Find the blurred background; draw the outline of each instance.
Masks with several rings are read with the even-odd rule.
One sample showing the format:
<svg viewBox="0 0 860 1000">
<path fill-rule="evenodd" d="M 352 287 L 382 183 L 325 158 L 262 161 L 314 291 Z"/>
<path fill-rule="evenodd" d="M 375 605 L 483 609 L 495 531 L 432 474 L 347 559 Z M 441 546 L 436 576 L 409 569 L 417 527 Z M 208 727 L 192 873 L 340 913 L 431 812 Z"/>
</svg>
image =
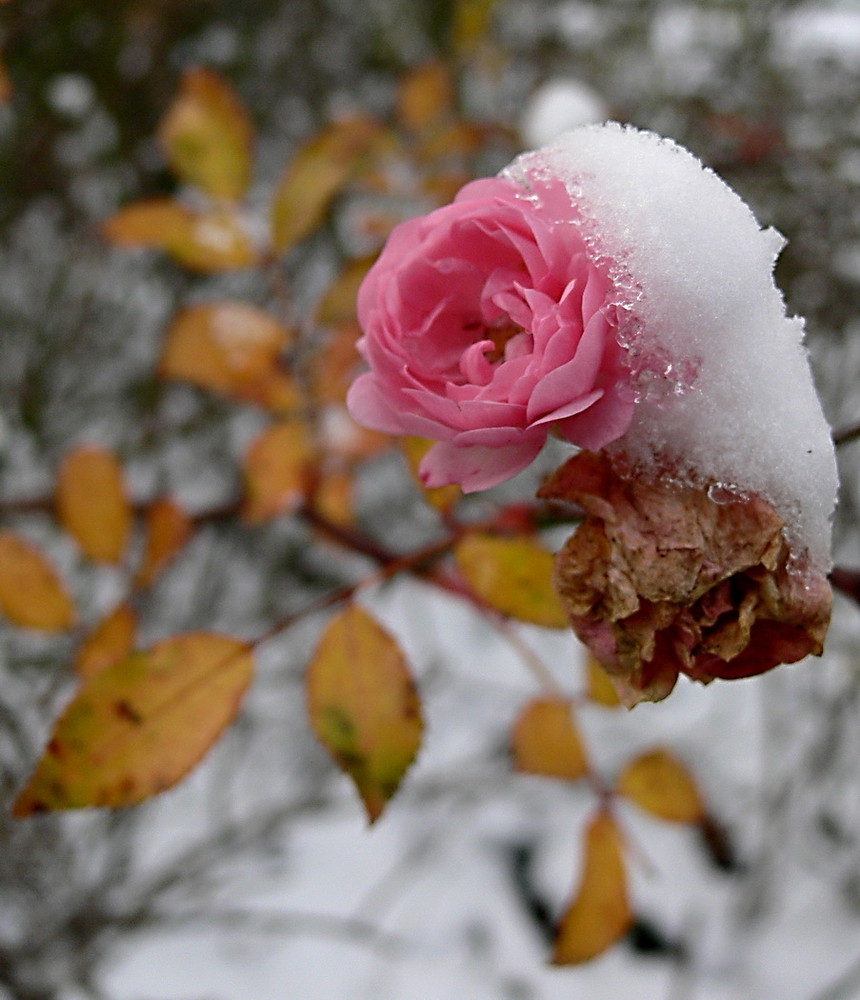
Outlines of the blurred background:
<svg viewBox="0 0 860 1000">
<path fill-rule="evenodd" d="M 119 454 L 135 502 L 169 491 L 194 518 L 194 537 L 156 583 L 137 595 L 142 642 L 196 627 L 252 635 L 367 568 L 361 559 L 318 541 L 294 518 L 240 518 L 242 456 L 266 420 L 256 407 L 157 376 L 165 331 L 179 308 L 228 297 L 268 309 L 307 344 L 354 327 L 350 289 L 394 222 L 447 201 L 465 180 L 494 173 L 516 154 L 576 125 L 610 118 L 669 135 L 719 172 L 788 243 L 776 271 L 790 311 L 806 316 L 811 363 L 829 421 L 845 432 L 833 557 L 840 566 L 860 566 L 858 447 L 850 430 L 860 417 L 860 3 L 751 0 L 361 0 L 5 0 L 0 18 L 0 518 L 49 554 L 74 596 L 83 629 L 96 623 L 124 591 L 126 571 L 87 562 L 50 515 L 57 464 L 81 440 L 96 440 Z M 582 714 L 596 766 L 611 774 L 635 749 L 665 743 L 689 763 L 716 819 L 707 836 L 630 814 L 642 856 L 633 860 L 636 921 L 627 939 L 582 969 L 547 967 L 548 934 L 576 880 L 579 837 L 589 809 L 589 791 L 510 774 L 505 738 L 513 713 L 532 688 L 508 646 L 459 607 L 416 582 L 402 581 L 367 598 L 407 650 L 424 695 L 429 733 L 421 758 L 383 820 L 368 831 L 351 789 L 313 739 L 304 717 L 303 672 L 322 620 L 313 615 L 266 646 L 243 714 L 203 765 L 177 789 L 128 812 L 0 818 L 0 997 L 12 1000 L 438 1000 L 536 1000 L 623 995 L 676 1000 L 844 1000 L 860 996 L 860 611 L 839 594 L 826 657 L 763 677 L 704 689 L 682 685 L 668 702 L 623 714 L 593 705 Z M 320 141 L 337 122 L 372 121 L 387 142 L 383 169 L 340 179 L 323 198 L 313 180 L 293 194 L 320 203 L 311 225 L 253 266 L 189 267 L 157 249 L 124 249 L 105 237 L 104 221 L 132 202 L 171 197 L 196 210 L 205 200 L 171 170 L 158 131 L 188 69 L 206 66 L 234 88 L 251 124 L 255 161 L 237 216 L 251 243 L 267 244 L 271 199 L 287 167 L 303 155 L 320 173 L 343 152 Z M 52 635 L 2 624 L 0 631 L 0 798 L 10 803 L 40 753 L 49 725 L 74 685 L 71 665 L 82 633 Z M 437 524 L 395 455 L 358 444 L 331 453 L 349 472 L 349 500 L 331 499 L 333 515 L 408 549 L 433 539 Z M 573 639 L 535 628 L 525 631 L 565 686 L 577 691 L 582 661 Z"/>
</svg>

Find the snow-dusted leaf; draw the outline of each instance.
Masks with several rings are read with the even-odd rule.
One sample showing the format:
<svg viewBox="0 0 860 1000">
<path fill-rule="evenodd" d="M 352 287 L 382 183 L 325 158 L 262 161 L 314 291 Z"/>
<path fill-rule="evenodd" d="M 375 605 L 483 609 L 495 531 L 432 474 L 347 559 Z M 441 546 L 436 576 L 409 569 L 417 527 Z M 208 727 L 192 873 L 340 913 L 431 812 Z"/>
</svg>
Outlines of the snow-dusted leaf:
<svg viewBox="0 0 860 1000">
<path fill-rule="evenodd" d="M 311 475 L 316 456 L 313 440 L 306 424 L 299 421 L 285 421 L 273 424 L 260 433 L 250 446 L 243 460 L 243 471 L 245 494 L 242 516 L 251 523 L 258 523 L 295 510 L 305 500 L 311 481 Z"/>
<path fill-rule="evenodd" d="M 41 761 L 12 809 L 17 817 L 48 810 L 96 806 L 120 807 L 135 804 L 175 784 L 199 761 L 236 714 L 253 672 L 253 655 L 247 642 L 215 633 L 195 632 L 166 638 L 148 650 L 135 653 L 87 677 L 58 720 Z"/>
<path fill-rule="evenodd" d="M 38 548 L 12 532 L 2 531 L 0 535 L 0 612 L 12 624 L 51 632 L 66 630 L 73 625 L 75 614 L 73 604 L 56 571 Z"/>
<path fill-rule="evenodd" d="M 687 768 L 668 750 L 656 749 L 636 757 L 624 768 L 618 780 L 618 791 L 646 811 L 664 820 L 682 823 L 694 823 L 703 821 L 705 814 L 701 798 L 695 781 Z"/>
<path fill-rule="evenodd" d="M 190 517 L 179 505 L 169 498 L 161 497 L 149 504 L 144 515 L 146 532 L 144 548 L 140 564 L 135 575 L 135 585 L 140 588 L 149 587 L 163 570 L 184 546 L 191 536 L 193 529 L 193 523 Z"/>
<path fill-rule="evenodd" d="M 234 209 L 224 206 L 203 211 L 194 211 L 170 199 L 155 198 L 130 204 L 108 218 L 102 225 L 102 234 L 110 242 L 123 247 L 142 247 L 163 250 L 188 269 L 204 273 L 214 273 L 248 268 L 256 262 L 257 254 Z"/>
<path fill-rule="evenodd" d="M 516 770 L 527 773 L 570 780 L 576 780 L 588 774 L 588 763 L 584 746 L 578 729 L 574 721 L 570 701 L 560 697 L 545 696 L 534 699 L 524 706 L 513 727 L 511 738 L 514 766 Z"/>
<path fill-rule="evenodd" d="M 187 307 L 178 313 L 168 329 L 158 371 L 162 377 L 186 381 L 201 387 L 236 398 L 270 404 L 273 381 L 282 375 L 277 368 L 279 356 L 290 338 L 289 331 L 265 311 L 241 302 L 230 300 Z M 291 381 L 287 387 L 287 395 L 297 406 L 298 394 Z"/>
<path fill-rule="evenodd" d="M 359 606 L 349 605 L 333 619 L 323 634 L 310 665 L 307 680 L 308 707 L 311 724 L 317 736 L 339 765 L 353 780 L 364 804 L 370 822 L 375 821 L 396 790 L 419 749 L 423 727 L 419 697 L 404 656 L 396 640 Z"/>
<path fill-rule="evenodd" d="M 568 624 L 567 616 L 552 585 L 553 556 L 534 541 L 525 537 L 501 537 L 476 533 L 465 536 L 455 548 L 455 560 L 462 575 L 476 595 L 493 609 L 518 620 L 553 628 L 565 628 Z"/>
<path fill-rule="evenodd" d="M 159 127 L 158 137 L 169 164 L 178 177 L 186 183 L 198 187 L 213 197 L 234 200 L 242 196 L 248 185 L 251 173 L 252 126 L 245 110 L 232 88 L 221 76 L 209 69 L 195 68 L 185 73 L 177 96 Z"/>
<path fill-rule="evenodd" d="M 562 917 L 557 930 L 552 959 L 554 964 L 563 965 L 582 963 L 598 956 L 625 934 L 632 920 L 623 855 L 623 842 L 614 820 L 607 812 L 600 812 L 591 821 L 585 835 L 583 868 L 577 893 Z"/>
<path fill-rule="evenodd" d="M 84 555 L 93 560 L 116 564 L 122 560 L 132 527 L 133 515 L 126 493 L 126 488 L 122 469 L 116 457 L 110 450 L 92 445 L 81 445 L 68 452 L 61 464 L 57 475 L 56 494 L 57 517 L 64 529 L 75 539 Z"/>
<path fill-rule="evenodd" d="M 273 245 L 278 252 L 288 250 L 315 229 L 322 221 L 333 198 L 349 181 L 360 167 L 380 132 L 380 126 L 373 119 L 358 116 L 330 125 L 311 139 L 297 154 L 288 166 L 279 183 L 272 204 Z"/>
<path fill-rule="evenodd" d="M 136 631 L 138 622 L 136 613 L 128 603 L 122 603 L 115 608 L 99 622 L 86 637 L 79 648 L 74 663 L 74 670 L 80 678 L 88 678 L 109 666 L 126 658 L 134 648 Z"/>
</svg>

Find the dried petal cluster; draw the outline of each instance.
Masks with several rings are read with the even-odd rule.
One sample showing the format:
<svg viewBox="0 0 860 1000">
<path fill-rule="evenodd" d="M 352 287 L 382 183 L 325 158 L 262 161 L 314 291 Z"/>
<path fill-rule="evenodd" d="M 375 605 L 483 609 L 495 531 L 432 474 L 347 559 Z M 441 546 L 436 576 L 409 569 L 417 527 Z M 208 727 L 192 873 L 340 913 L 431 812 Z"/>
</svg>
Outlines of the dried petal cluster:
<svg viewBox="0 0 860 1000">
<path fill-rule="evenodd" d="M 626 705 L 667 697 L 681 672 L 702 682 L 751 676 L 821 651 L 830 616 L 831 590 L 824 574 L 790 551 L 783 532 L 784 522 L 763 497 L 677 482 L 669 476 L 644 478 L 614 467 L 606 456 L 582 451 L 557 470 L 540 491 L 541 496 L 575 503 L 587 513 L 585 519 L 560 552 L 555 563 L 555 583 L 575 632 L 606 668 Z"/>
</svg>

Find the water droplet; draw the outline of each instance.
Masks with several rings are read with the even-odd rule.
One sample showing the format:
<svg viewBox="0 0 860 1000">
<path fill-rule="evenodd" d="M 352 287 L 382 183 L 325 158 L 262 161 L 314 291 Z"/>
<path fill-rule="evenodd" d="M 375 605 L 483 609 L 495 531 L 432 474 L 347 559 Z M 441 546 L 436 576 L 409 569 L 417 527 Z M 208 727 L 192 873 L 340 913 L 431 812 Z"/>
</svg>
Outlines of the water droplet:
<svg viewBox="0 0 860 1000">
<path fill-rule="evenodd" d="M 741 502 L 748 499 L 748 494 L 736 486 L 719 482 L 715 482 L 710 485 L 707 491 L 708 498 L 718 505 L 726 505 L 732 503 Z"/>
</svg>

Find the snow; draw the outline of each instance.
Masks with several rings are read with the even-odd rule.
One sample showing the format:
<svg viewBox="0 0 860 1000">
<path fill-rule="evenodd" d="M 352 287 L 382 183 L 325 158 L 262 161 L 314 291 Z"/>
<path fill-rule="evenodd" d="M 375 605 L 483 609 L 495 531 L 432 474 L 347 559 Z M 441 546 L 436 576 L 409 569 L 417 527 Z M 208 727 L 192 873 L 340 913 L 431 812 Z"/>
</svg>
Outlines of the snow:
<svg viewBox="0 0 860 1000">
<path fill-rule="evenodd" d="M 715 174 L 680 146 L 653 133 L 611 123 L 571 130 L 543 149 L 522 155 L 504 172 L 527 188 L 531 178 L 561 178 L 582 215 L 581 227 L 596 259 L 605 262 L 616 284 L 618 309 L 628 318 L 618 335 L 628 347 L 636 376 L 637 408 L 631 429 L 616 447 L 647 471 L 668 458 L 683 479 L 722 484 L 733 490 L 761 493 L 786 521 L 789 540 L 798 553 L 807 548 L 813 563 L 823 570 L 830 566 L 830 520 L 838 487 L 831 437 L 813 384 L 803 343 L 803 320 L 786 316 L 783 299 L 772 278 L 774 262 L 785 241 L 774 229 L 761 229 L 747 205 Z"/>
<path fill-rule="evenodd" d="M 558 77 L 549 80 L 536 89 L 526 107 L 522 121 L 521 132 L 528 146 L 538 147 L 547 144 L 564 131 L 584 125 L 600 122 L 607 116 L 606 104 L 590 86 L 576 79 Z"/>
<path fill-rule="evenodd" d="M 372 610 L 403 639 L 422 687 L 430 730 L 426 746 L 401 792 L 375 827 L 368 828 L 347 778 L 339 779 L 342 796 L 322 813 L 295 817 L 283 858 L 255 875 L 247 869 L 220 895 L 227 907 L 258 916 L 259 924 L 165 928 L 136 936 L 118 953 L 101 986 L 115 1000 L 451 1000 L 560 1000 L 630 996 L 645 1000 L 687 997 L 708 1000 L 811 1000 L 855 968 L 860 952 L 860 917 L 828 870 L 797 853 L 781 817 L 770 812 L 785 786 L 773 778 L 786 762 L 765 745 L 767 704 L 793 728 L 798 760 L 810 749 L 790 702 L 805 679 L 821 687 L 842 675 L 837 651 L 820 663 L 783 668 L 781 675 L 703 687 L 682 682 L 670 700 L 628 712 L 584 705 L 578 713 L 596 769 L 608 781 L 634 753 L 666 742 L 691 768 L 715 817 L 726 826 L 746 869 L 723 873 L 711 864 L 694 829 L 649 818 L 629 805 L 619 811 L 632 848 L 628 860 L 634 909 L 688 957 L 640 954 L 623 942 L 582 968 L 554 968 L 546 965 L 547 947 L 526 914 L 503 859 L 511 843 L 535 845 L 533 885 L 555 914 L 561 911 L 579 876 L 581 831 L 596 803 L 588 787 L 511 774 L 503 759 L 488 767 L 487 751 L 501 740 L 517 707 L 535 690 L 532 680 L 497 634 L 481 632 L 461 602 L 413 581 L 368 595 Z M 521 632 L 569 692 L 579 688 L 581 651 L 572 636 L 527 627 Z M 771 879 L 762 913 L 748 915 L 763 853 Z M 364 938 L 350 929 L 356 922 L 379 928 L 377 938 Z M 178 789 L 176 807 L 181 815 L 189 802 Z M 854 629 L 854 609 L 840 625 Z"/>
<path fill-rule="evenodd" d="M 781 64 L 794 67 L 812 62 L 835 62 L 847 69 L 856 70 L 860 67 L 860 11 L 847 5 L 843 7 L 829 7 L 815 3 L 800 5 L 795 9 L 783 15 L 776 24 L 772 40 L 774 58 Z"/>
</svg>

